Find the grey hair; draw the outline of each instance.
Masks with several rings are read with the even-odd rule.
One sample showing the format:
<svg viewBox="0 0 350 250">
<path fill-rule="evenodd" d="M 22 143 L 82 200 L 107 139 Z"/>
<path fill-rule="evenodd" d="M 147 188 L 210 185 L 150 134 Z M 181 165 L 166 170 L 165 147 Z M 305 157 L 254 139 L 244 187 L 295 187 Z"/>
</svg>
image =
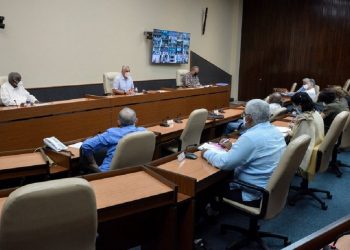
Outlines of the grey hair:
<svg viewBox="0 0 350 250">
<path fill-rule="evenodd" d="M 131 70 L 129 69 L 131 68 L 127 65 L 123 65 L 122 67 L 122 71 L 123 71 L 127 69 Z"/>
<path fill-rule="evenodd" d="M 132 125 L 134 125 L 136 121 L 136 115 L 135 111 L 127 107 L 124 107 L 119 113 L 119 120 L 120 124 L 122 127 Z"/>
<path fill-rule="evenodd" d="M 246 104 L 245 111 L 246 115 L 250 115 L 252 119 L 254 124 L 257 124 L 269 121 L 270 115 L 269 105 L 267 102 L 260 99 L 252 99 Z"/>
<path fill-rule="evenodd" d="M 199 69 L 199 66 L 192 66 L 191 69 L 191 71 L 197 69 Z"/>
</svg>

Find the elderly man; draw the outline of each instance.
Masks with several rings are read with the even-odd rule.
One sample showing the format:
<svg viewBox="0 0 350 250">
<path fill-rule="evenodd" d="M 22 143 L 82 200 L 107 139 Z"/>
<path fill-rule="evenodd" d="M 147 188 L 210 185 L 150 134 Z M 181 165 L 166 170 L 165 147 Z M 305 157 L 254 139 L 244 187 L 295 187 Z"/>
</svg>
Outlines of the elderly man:
<svg viewBox="0 0 350 250">
<path fill-rule="evenodd" d="M 130 70 L 129 66 L 122 66 L 121 74 L 115 77 L 112 90 L 113 94 L 118 95 L 133 94 L 134 92 L 134 86 L 133 81 L 130 75 Z"/>
<path fill-rule="evenodd" d="M 94 153 L 102 149 L 106 149 L 107 151 L 106 156 L 103 161 L 103 162 L 99 167 L 100 170 L 104 172 L 109 170 L 112 159 L 119 141 L 126 135 L 130 133 L 139 131 L 143 131 L 146 129 L 142 127 L 136 127 L 137 120 L 135 111 L 129 108 L 124 108 L 119 112 L 118 123 L 119 127 L 108 129 L 105 133 L 99 134 L 92 138 L 87 139 L 81 146 L 81 151 L 83 155 L 84 159 L 86 159 L 90 167 L 98 167 L 94 157 Z"/>
<path fill-rule="evenodd" d="M 243 116 L 244 122 L 247 129 L 245 133 L 233 144 L 220 142 L 228 151 L 223 153 L 220 153 L 210 150 L 202 152 L 202 156 L 212 165 L 220 169 L 234 171 L 235 179 L 243 181 L 260 187 L 265 188 L 285 149 L 286 145 L 284 137 L 280 131 L 274 126 L 270 124 L 269 119 L 270 115 L 268 103 L 262 100 L 254 99 L 247 103 Z M 236 186 L 232 183 L 228 183 L 224 188 L 224 196 L 231 199 L 253 206 L 259 206 L 261 195 L 251 190 L 242 189 L 242 187 Z"/>
<path fill-rule="evenodd" d="M 196 87 L 201 86 L 200 82 L 199 81 L 198 75 L 199 71 L 199 67 L 197 66 L 193 66 L 189 72 L 184 75 L 182 79 L 183 87 Z"/>
<path fill-rule="evenodd" d="M 21 80 L 21 76 L 19 73 L 15 72 L 11 72 L 8 76 L 8 82 L 5 83 L 1 85 L 1 97 L 2 103 L 6 106 L 19 106 L 28 102 L 29 103 L 36 103 L 39 101 L 25 89 Z"/>
</svg>

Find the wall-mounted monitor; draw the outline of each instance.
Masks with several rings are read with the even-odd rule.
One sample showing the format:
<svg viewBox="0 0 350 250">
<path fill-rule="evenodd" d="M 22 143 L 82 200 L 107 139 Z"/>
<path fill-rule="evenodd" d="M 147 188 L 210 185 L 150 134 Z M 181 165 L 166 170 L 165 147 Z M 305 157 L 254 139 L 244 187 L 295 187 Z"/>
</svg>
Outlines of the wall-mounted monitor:
<svg viewBox="0 0 350 250">
<path fill-rule="evenodd" d="M 154 29 L 153 34 L 152 59 L 151 60 L 153 64 L 187 64 L 189 61 L 190 34 L 191 33 L 172 31 L 166 30 Z"/>
</svg>

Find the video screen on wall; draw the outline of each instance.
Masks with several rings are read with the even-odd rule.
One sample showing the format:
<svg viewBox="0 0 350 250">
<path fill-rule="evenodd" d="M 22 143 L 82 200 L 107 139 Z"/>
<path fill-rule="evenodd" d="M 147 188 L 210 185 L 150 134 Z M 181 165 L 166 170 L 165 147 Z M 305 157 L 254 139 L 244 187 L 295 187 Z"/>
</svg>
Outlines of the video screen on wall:
<svg viewBox="0 0 350 250">
<path fill-rule="evenodd" d="M 154 29 L 153 32 L 152 60 L 152 64 L 187 64 L 189 60 L 190 34 L 191 33 L 172 31 L 166 30 Z"/>
</svg>

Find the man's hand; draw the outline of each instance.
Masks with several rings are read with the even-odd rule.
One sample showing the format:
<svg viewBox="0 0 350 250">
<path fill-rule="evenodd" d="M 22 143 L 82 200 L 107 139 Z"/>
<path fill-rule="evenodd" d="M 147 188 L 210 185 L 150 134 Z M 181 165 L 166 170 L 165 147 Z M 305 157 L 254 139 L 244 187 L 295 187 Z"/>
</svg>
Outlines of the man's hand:
<svg viewBox="0 0 350 250">
<path fill-rule="evenodd" d="M 204 160 L 204 153 L 208 150 L 206 149 L 205 149 L 201 151 L 201 156 Z"/>
<path fill-rule="evenodd" d="M 227 150 L 230 150 L 232 148 L 232 144 L 229 139 L 225 138 L 224 138 L 220 140 L 219 143 L 220 146 Z"/>
</svg>

